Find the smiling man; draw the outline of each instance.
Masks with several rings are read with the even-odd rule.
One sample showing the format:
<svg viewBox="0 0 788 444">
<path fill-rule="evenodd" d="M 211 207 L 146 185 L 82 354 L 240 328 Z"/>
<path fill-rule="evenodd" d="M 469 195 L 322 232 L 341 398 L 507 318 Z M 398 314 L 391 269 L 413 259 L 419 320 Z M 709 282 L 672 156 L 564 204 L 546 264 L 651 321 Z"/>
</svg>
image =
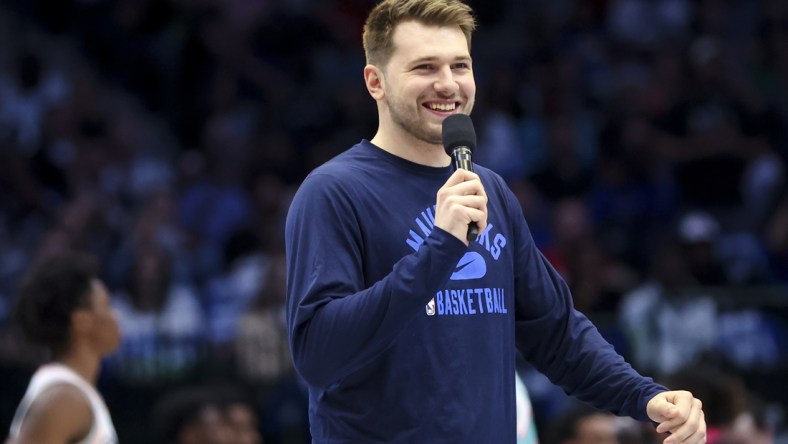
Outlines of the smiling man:
<svg viewBox="0 0 788 444">
<path fill-rule="evenodd" d="M 368 64 L 364 69 L 365 84 L 379 111 L 378 132 L 315 170 L 302 183 L 289 210 L 286 227 L 287 264 L 287 320 L 294 365 L 309 387 L 311 432 L 315 443 L 515 443 L 515 358 L 517 351 L 566 391 L 602 409 L 660 423 L 658 429 L 672 432 L 669 442 L 700 443 L 706 439 L 701 403 L 686 391 L 670 391 L 635 372 L 600 335 L 588 319 L 574 309 L 568 287 L 535 246 L 517 199 L 497 173 L 475 165 L 476 174 L 462 169 L 454 171 L 442 145 L 442 122 L 452 114 L 471 114 L 476 91 L 470 45 L 475 23 L 470 7 L 457 0 L 384 0 L 373 9 L 365 23 L 363 40 Z M 470 222 L 478 224 L 478 238 L 466 240 Z"/>
</svg>

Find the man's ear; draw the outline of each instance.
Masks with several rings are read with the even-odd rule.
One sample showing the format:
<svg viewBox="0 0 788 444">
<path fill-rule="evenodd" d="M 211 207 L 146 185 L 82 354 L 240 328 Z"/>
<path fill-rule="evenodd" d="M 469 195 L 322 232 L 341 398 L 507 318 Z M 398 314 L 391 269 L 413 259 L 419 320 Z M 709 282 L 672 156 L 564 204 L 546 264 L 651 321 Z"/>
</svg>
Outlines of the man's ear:
<svg viewBox="0 0 788 444">
<path fill-rule="evenodd" d="M 82 333 L 83 332 L 89 331 L 92 326 L 93 322 L 93 317 L 88 309 L 78 309 L 72 312 L 71 319 L 71 329 L 76 332 Z"/>
<path fill-rule="evenodd" d="M 385 95 L 385 80 L 381 69 L 375 65 L 369 64 L 365 66 L 363 73 L 366 86 L 371 96 L 376 100 L 381 100 Z"/>
</svg>

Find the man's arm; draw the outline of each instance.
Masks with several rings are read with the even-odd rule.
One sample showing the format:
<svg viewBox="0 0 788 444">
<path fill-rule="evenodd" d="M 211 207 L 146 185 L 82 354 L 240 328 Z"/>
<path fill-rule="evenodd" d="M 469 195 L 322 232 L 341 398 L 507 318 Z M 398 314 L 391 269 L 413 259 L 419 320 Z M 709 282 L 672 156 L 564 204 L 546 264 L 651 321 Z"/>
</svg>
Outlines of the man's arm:
<svg viewBox="0 0 788 444">
<path fill-rule="evenodd" d="M 647 422 L 646 404 L 658 393 L 668 389 L 640 375 L 625 361 L 601 335 L 595 326 L 581 313 L 574 309 L 571 292 L 565 281 L 538 249 L 535 244 L 518 202 L 512 193 L 506 192 L 507 204 L 516 239 L 515 276 L 515 314 L 516 344 L 523 356 L 554 383 L 562 387 L 567 393 L 601 409 Z"/>
<path fill-rule="evenodd" d="M 641 421 L 647 421 L 646 403 L 657 394 L 668 389 L 640 375 L 627 363 L 601 335 L 595 326 L 581 313 L 574 309 L 569 289 L 561 277 L 539 252 L 535 250 L 526 268 L 516 279 L 516 339 L 518 348 L 531 363 L 554 383 L 562 387 L 567 393 L 593 405 L 598 408 L 622 415 L 630 416 Z"/>
<path fill-rule="evenodd" d="M 406 322 L 419 313 L 453 272 L 455 266 L 467 249 L 464 243 L 446 231 L 436 227 L 417 251 L 404 257 L 394 265 L 390 274 L 369 287 L 364 278 L 364 248 L 368 248 L 361 237 L 361 221 L 355 204 L 359 201 L 335 179 L 327 175 L 313 174 L 302 184 L 293 201 L 287 219 L 285 236 L 288 262 L 287 307 L 289 339 L 295 367 L 305 380 L 315 386 L 326 386 L 353 372 L 380 354 L 403 329 Z"/>
<path fill-rule="evenodd" d="M 568 393 L 598 408 L 644 421 L 651 420 L 659 424 L 656 431 L 672 433 L 664 442 L 668 444 L 705 442 L 706 428 L 701 402 L 688 391 L 671 391 L 636 372 L 613 348 L 583 314 L 574 309 L 571 294 L 566 283 L 535 246 L 525 222 L 523 218 L 519 233 L 516 290 L 516 338 L 518 349 L 543 373 Z M 512 217 L 523 217 L 515 212 Z"/>
<path fill-rule="evenodd" d="M 66 384 L 59 384 L 45 391 L 32 403 L 23 421 L 18 438 L 9 440 L 9 444 L 38 444 L 42 443 L 63 444 L 81 441 L 89 433 L 93 420 L 93 415 L 88 401 L 85 397 L 76 387 Z"/>
</svg>

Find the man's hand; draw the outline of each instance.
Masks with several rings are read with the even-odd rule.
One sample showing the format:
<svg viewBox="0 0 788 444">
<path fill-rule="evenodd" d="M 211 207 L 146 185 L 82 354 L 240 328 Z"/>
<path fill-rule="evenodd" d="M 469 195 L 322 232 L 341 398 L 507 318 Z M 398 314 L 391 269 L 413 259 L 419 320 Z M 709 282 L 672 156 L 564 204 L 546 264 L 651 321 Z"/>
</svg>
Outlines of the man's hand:
<svg viewBox="0 0 788 444">
<path fill-rule="evenodd" d="M 667 391 L 656 395 L 647 403 L 647 414 L 655 422 L 659 423 L 656 429 L 659 433 L 669 432 L 670 436 L 664 440 L 664 444 L 677 444 L 681 443 L 692 444 L 706 442 L 706 424 L 701 401 L 695 398 L 689 391 Z"/>
<path fill-rule="evenodd" d="M 435 225 L 440 228 L 450 233 L 468 245 L 467 235 L 468 231 L 468 224 L 472 221 L 476 222 L 481 234 L 487 223 L 487 197 L 479 176 L 472 172 L 462 169 L 458 169 L 439 190 L 437 194 Z"/>
</svg>

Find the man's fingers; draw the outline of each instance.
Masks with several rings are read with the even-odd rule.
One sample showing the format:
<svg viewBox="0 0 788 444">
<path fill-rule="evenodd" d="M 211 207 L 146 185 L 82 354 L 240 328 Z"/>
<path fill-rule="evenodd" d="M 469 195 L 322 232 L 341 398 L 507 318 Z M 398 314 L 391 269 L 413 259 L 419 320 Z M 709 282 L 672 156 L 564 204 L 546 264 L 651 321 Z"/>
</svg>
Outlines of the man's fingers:
<svg viewBox="0 0 788 444">
<path fill-rule="evenodd" d="M 486 196 L 482 183 L 478 180 L 469 180 L 452 186 L 448 189 L 459 195 L 473 195 Z"/>
<path fill-rule="evenodd" d="M 436 206 L 435 225 L 447 231 L 467 244 L 468 223 L 476 222 L 481 233 L 487 226 L 487 196 L 479 176 L 472 172 L 464 170 L 457 170 L 438 191 Z"/>
<path fill-rule="evenodd" d="M 659 423 L 656 429 L 657 433 L 671 433 L 663 442 L 667 444 L 695 444 L 705 443 L 706 437 L 706 424 L 701 401 L 697 399 L 689 391 L 670 391 L 657 394 L 647 403 L 647 414 L 654 421 Z"/>
<path fill-rule="evenodd" d="M 444 185 L 444 187 L 450 187 L 458 184 L 464 182 L 472 180 L 479 180 L 479 176 L 477 174 L 467 170 L 461 169 L 457 169 L 449 178 Z"/>
<path fill-rule="evenodd" d="M 700 442 L 704 442 L 706 431 L 704 414 L 700 400 L 694 399 L 690 404 L 690 408 L 686 410 L 680 409 L 674 418 L 667 421 L 661 424 L 657 427 L 657 432 L 670 432 L 671 436 L 665 440 L 665 444 L 691 443 Z"/>
<path fill-rule="evenodd" d="M 445 202 L 450 205 L 460 205 L 466 207 L 481 209 L 486 209 L 487 201 L 486 196 L 482 196 L 473 194 L 469 194 L 467 195 L 454 195 L 446 197 Z"/>
<path fill-rule="evenodd" d="M 485 196 L 471 195 L 464 195 L 462 196 L 451 196 L 446 198 L 446 208 L 450 211 L 466 212 L 469 219 L 464 222 L 469 222 L 473 221 L 478 222 L 486 222 L 486 208 L 487 200 Z M 480 224 L 480 232 L 483 227 Z"/>
<path fill-rule="evenodd" d="M 662 423 L 674 417 L 677 412 L 676 406 L 666 400 L 660 396 L 659 398 L 651 401 L 648 406 L 648 415 L 654 422 Z"/>
<path fill-rule="evenodd" d="M 650 418 L 656 422 L 660 423 L 671 420 L 683 412 L 687 413 L 691 409 L 693 400 L 695 399 L 691 393 L 686 391 L 671 391 L 658 394 L 647 404 L 647 412 Z"/>
</svg>

